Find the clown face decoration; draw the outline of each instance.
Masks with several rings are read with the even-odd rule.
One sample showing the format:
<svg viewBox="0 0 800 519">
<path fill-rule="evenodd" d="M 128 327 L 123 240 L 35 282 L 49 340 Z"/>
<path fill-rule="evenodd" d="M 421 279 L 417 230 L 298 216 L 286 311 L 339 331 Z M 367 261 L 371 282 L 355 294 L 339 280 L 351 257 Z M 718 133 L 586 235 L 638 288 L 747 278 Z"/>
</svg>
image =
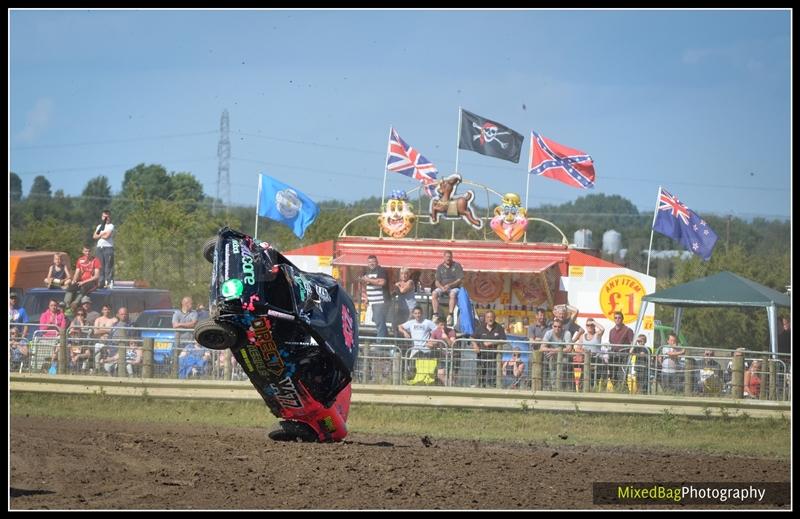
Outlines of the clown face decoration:
<svg viewBox="0 0 800 519">
<path fill-rule="evenodd" d="M 509 242 L 518 241 L 524 234 L 527 228 L 528 222 L 525 208 L 521 208 L 520 197 L 514 193 L 507 193 L 502 200 L 502 204 L 494 209 L 495 215 L 490 222 L 490 226 L 499 237 L 505 242 Z"/>
<path fill-rule="evenodd" d="M 382 231 L 386 234 L 394 238 L 403 238 L 408 234 L 415 224 L 417 217 L 412 211 L 413 209 L 404 191 L 393 191 L 390 196 L 385 206 L 384 210 L 378 218 L 378 222 Z"/>
</svg>

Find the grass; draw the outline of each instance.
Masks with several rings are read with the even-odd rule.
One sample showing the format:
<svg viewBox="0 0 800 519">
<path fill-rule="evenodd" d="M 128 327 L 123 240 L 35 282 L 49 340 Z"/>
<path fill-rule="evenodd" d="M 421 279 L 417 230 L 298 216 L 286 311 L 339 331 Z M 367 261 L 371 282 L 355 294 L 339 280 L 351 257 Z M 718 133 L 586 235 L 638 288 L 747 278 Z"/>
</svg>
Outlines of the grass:
<svg viewBox="0 0 800 519">
<path fill-rule="evenodd" d="M 350 431 L 380 435 L 427 435 L 438 438 L 490 441 L 524 442 L 537 444 L 615 447 L 632 447 L 652 450 L 735 454 L 760 457 L 788 458 L 790 447 L 790 422 L 788 418 L 755 419 L 750 417 L 686 417 L 665 412 L 661 415 L 592 414 L 578 411 L 561 413 L 520 409 L 505 411 L 465 409 L 438 409 L 434 408 L 353 404 L 348 422 Z M 110 396 L 101 393 L 93 395 L 60 395 L 13 392 L 11 396 L 11 415 L 126 421 L 149 423 L 188 423 L 230 427 L 271 427 L 277 420 L 260 401 L 236 402 L 196 400 L 175 400 Z"/>
</svg>

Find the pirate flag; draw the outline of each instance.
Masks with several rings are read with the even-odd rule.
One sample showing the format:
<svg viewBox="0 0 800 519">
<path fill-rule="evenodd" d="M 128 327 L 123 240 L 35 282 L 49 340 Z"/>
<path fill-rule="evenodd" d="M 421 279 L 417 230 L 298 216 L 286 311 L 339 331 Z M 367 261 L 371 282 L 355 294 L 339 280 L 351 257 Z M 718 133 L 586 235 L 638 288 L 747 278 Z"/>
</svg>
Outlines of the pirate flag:
<svg viewBox="0 0 800 519">
<path fill-rule="evenodd" d="M 520 154 L 524 137 L 520 134 L 507 127 L 462 109 L 460 119 L 461 123 L 458 148 L 472 151 L 489 156 L 518 163 L 520 159 Z"/>
</svg>

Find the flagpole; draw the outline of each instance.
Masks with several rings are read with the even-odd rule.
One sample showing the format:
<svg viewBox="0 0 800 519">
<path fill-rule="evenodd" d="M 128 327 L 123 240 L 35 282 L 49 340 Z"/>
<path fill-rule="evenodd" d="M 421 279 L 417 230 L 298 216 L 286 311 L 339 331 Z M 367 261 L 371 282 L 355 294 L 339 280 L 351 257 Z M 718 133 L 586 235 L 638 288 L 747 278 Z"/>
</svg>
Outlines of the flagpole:
<svg viewBox="0 0 800 519">
<path fill-rule="evenodd" d="M 392 138 L 392 132 L 394 126 L 390 125 L 390 129 L 389 138 L 387 142 L 387 150 L 386 157 L 384 163 L 384 173 L 382 193 L 382 197 L 380 210 L 383 211 L 385 202 L 385 194 L 387 178 L 388 168 L 388 159 L 390 154 Z M 380 227 L 379 232 L 379 238 L 382 238 L 384 228 Z"/>
<path fill-rule="evenodd" d="M 385 201 L 385 194 L 387 177 L 388 167 L 388 160 L 390 152 L 391 147 L 392 133 L 393 126 L 390 125 L 390 129 L 389 138 L 387 142 L 387 150 L 386 157 L 384 163 L 384 174 L 383 183 L 382 198 L 381 209 L 382 211 Z"/>
<path fill-rule="evenodd" d="M 525 207 L 526 213 L 526 219 L 529 208 L 529 187 L 531 174 L 529 170 L 527 174 L 526 185 Z M 532 163 L 533 143 L 534 136 L 532 131 L 531 133 L 529 151 L 529 167 Z M 523 242 L 527 243 L 527 226 L 523 238 Z"/>
<path fill-rule="evenodd" d="M 263 175 L 259 174 L 258 189 L 258 194 L 256 211 L 255 222 L 255 229 L 253 237 L 257 239 L 258 233 L 258 220 L 260 212 L 260 202 L 262 187 L 262 176 Z"/>
<path fill-rule="evenodd" d="M 649 275 L 650 261 L 652 249 L 652 245 L 654 229 L 655 222 L 657 215 L 660 196 L 661 191 L 662 187 L 660 185 L 657 198 L 657 202 L 654 210 L 654 214 L 653 221 L 651 225 L 651 233 L 648 251 L 648 258 L 646 271 L 646 275 L 650 276 Z"/>
<path fill-rule="evenodd" d="M 460 136 L 462 120 L 462 108 L 463 107 L 459 106 L 459 114 L 457 132 L 456 160 L 455 163 L 455 173 L 459 173 L 458 165 L 459 163 L 459 152 Z"/>
</svg>

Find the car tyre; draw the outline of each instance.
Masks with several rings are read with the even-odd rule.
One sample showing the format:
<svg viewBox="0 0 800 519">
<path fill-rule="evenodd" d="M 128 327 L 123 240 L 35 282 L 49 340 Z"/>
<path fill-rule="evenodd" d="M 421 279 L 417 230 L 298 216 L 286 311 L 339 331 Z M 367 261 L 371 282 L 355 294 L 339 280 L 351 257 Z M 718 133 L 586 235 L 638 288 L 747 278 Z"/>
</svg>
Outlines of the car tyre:
<svg viewBox="0 0 800 519">
<path fill-rule="evenodd" d="M 197 324 L 194 333 L 195 340 L 201 345 L 209 349 L 218 350 L 224 350 L 236 346 L 240 340 L 241 334 L 239 330 L 232 325 L 225 323 L 218 323 L 211 319 L 205 319 Z"/>
<path fill-rule="evenodd" d="M 216 237 L 206 241 L 202 247 L 202 253 L 204 257 L 209 263 L 213 263 L 214 253 L 217 243 L 218 239 Z"/>
<path fill-rule="evenodd" d="M 277 427 L 268 433 L 268 437 L 274 441 L 284 441 L 295 442 L 297 441 L 309 443 L 318 441 L 317 435 L 311 427 L 303 422 L 293 421 L 281 421 Z"/>
</svg>

